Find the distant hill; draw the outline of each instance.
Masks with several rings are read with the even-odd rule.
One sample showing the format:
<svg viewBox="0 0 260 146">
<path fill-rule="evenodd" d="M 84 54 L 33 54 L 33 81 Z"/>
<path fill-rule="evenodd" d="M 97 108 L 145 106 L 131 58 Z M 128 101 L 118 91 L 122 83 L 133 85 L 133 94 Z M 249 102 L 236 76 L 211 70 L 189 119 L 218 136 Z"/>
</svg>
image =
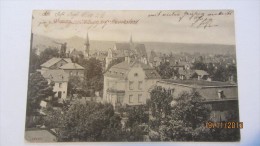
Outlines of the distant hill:
<svg viewBox="0 0 260 146">
<path fill-rule="evenodd" d="M 213 54 L 225 54 L 229 53 L 231 54 L 235 54 L 235 45 L 231 45 L 211 44 L 192 44 L 178 43 L 156 42 L 136 42 L 145 44 L 147 52 L 149 53 L 152 49 L 153 50 L 157 52 L 168 53 L 170 52 L 175 53 L 185 52 L 190 53 L 194 53 L 198 52 L 202 54 L 208 53 Z M 76 36 L 66 39 L 55 39 L 44 36 L 38 35 L 34 35 L 33 42 L 33 48 L 37 48 L 41 50 L 43 50 L 49 47 L 56 48 L 60 48 L 60 45 L 59 45 L 54 42 L 58 42 L 62 43 L 67 42 L 67 48 L 70 49 L 77 48 L 75 49 L 83 51 L 85 47 L 84 48 L 85 39 L 80 37 Z M 91 51 L 96 50 L 102 51 L 106 51 L 110 48 L 113 48 L 115 42 L 111 41 L 105 41 L 91 40 L 91 37 L 90 40 L 90 47 Z"/>
</svg>

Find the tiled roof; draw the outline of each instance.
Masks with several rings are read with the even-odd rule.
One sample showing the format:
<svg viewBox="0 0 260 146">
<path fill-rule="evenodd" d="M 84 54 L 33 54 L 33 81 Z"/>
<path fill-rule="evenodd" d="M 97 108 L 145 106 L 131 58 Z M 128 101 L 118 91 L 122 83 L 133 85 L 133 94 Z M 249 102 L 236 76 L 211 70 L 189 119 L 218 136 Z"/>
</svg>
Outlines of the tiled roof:
<svg viewBox="0 0 260 146">
<path fill-rule="evenodd" d="M 111 67 L 105 74 L 107 76 L 118 78 L 124 78 L 126 77 L 128 72 L 130 69 L 130 64 L 129 64 L 125 61 L 122 62 Z"/>
<path fill-rule="evenodd" d="M 62 70 L 60 69 L 56 69 L 58 70 L 48 70 L 46 71 L 42 74 L 44 78 L 49 79 L 55 82 L 60 82 L 64 81 L 67 82 L 69 77 L 69 75 Z"/>
<path fill-rule="evenodd" d="M 67 63 L 71 63 L 72 62 L 70 58 L 59 58 L 53 57 L 55 58 L 52 58 L 46 62 L 41 65 L 43 67 L 48 67 L 46 68 L 50 67 L 58 62 L 62 60 L 66 61 Z"/>
<path fill-rule="evenodd" d="M 64 69 L 67 70 L 65 69 L 78 70 L 84 70 L 84 67 L 83 67 L 76 63 L 68 63 L 60 67 L 60 69 Z"/>
<path fill-rule="evenodd" d="M 125 61 L 122 62 L 111 67 L 105 74 L 105 76 L 107 76 L 117 78 L 123 78 L 127 77 L 127 74 L 130 70 L 132 66 L 136 64 L 140 65 L 143 70 L 144 70 L 146 77 L 146 78 L 151 79 L 156 79 L 160 78 L 160 76 L 157 71 L 153 68 L 145 64 L 138 61 L 133 61 L 135 62 L 131 63 L 130 64 Z"/>
</svg>

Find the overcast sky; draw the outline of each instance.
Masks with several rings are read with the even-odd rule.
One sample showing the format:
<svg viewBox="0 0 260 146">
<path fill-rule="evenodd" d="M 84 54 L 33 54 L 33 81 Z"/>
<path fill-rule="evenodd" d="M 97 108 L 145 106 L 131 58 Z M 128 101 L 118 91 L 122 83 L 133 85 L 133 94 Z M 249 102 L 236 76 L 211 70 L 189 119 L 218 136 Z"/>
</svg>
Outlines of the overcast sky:
<svg viewBox="0 0 260 146">
<path fill-rule="evenodd" d="M 34 34 L 47 36 L 53 38 L 69 38 L 75 36 L 84 37 L 85 39 L 87 32 L 90 40 L 126 41 L 128 41 L 131 33 L 133 37 L 133 41 L 140 42 L 146 41 L 187 43 L 203 43 L 226 44 L 235 44 L 234 18 L 233 11 L 226 10 L 226 11 L 161 11 L 155 10 L 157 11 L 33 11 L 32 30 Z M 120 21 L 129 20 L 137 24 L 115 24 L 111 21 L 116 20 Z M 94 23 L 104 21 L 109 21 L 103 28 L 103 24 L 96 25 L 92 24 L 79 24 L 83 22 Z M 219 14 L 221 15 L 210 16 L 208 14 Z M 68 24 L 70 19 L 74 24 Z M 164 15 L 168 13 L 168 17 Z M 191 23 L 195 23 L 193 27 Z M 212 27 L 206 27 L 210 25 Z"/>
</svg>

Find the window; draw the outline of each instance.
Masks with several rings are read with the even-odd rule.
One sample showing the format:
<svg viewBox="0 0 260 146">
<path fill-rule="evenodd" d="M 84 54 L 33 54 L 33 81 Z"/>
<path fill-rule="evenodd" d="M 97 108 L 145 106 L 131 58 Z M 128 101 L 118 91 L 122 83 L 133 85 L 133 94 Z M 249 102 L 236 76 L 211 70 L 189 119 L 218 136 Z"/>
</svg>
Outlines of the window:
<svg viewBox="0 0 260 146">
<path fill-rule="evenodd" d="M 133 84 L 134 82 L 133 81 L 129 81 L 129 90 L 133 90 Z"/>
<path fill-rule="evenodd" d="M 141 103 L 142 103 L 142 94 L 138 94 L 138 102 Z"/>
<path fill-rule="evenodd" d="M 129 95 L 129 103 L 133 103 L 133 95 Z"/>
<path fill-rule="evenodd" d="M 61 88 L 62 87 L 62 83 L 59 83 L 59 88 Z"/>
<path fill-rule="evenodd" d="M 142 90 L 142 83 L 144 82 L 140 81 L 138 83 L 138 89 L 141 90 Z"/>
<path fill-rule="evenodd" d="M 137 77 L 138 75 L 138 73 L 135 73 L 134 76 Z"/>
<path fill-rule="evenodd" d="M 77 70 L 76 75 L 78 75 L 79 74 Z"/>
</svg>

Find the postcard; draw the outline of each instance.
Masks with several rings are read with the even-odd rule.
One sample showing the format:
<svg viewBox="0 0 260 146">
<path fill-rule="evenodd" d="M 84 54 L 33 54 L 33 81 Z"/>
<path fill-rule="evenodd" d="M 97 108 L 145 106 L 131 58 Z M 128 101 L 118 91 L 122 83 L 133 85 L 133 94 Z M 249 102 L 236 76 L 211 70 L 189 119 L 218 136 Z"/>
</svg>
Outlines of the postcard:
<svg viewBox="0 0 260 146">
<path fill-rule="evenodd" d="M 32 18 L 29 71 L 25 133 L 25 140 L 32 143 L 57 142 L 163 142 L 176 141 L 189 142 L 193 141 L 200 142 L 235 142 L 240 141 L 240 131 L 243 127 L 243 122 L 239 120 L 238 94 L 234 14 L 234 10 L 85 10 L 33 10 Z"/>
</svg>

